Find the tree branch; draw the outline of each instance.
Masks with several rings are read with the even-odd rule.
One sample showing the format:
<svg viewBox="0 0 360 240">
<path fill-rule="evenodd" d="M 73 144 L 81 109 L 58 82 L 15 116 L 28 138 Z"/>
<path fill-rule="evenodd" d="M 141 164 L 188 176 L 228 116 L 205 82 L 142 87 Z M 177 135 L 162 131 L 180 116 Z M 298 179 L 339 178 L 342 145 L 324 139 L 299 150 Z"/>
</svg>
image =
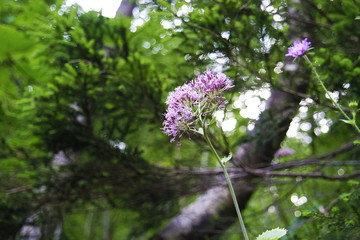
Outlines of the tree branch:
<svg viewBox="0 0 360 240">
<path fill-rule="evenodd" d="M 339 154 L 343 153 L 352 149 L 356 147 L 353 140 L 346 143 L 342 146 L 337 149 L 327 153 L 307 159 L 301 160 L 296 159 L 289 162 L 282 163 L 269 166 L 262 170 L 270 170 L 268 171 L 286 169 L 297 167 L 313 165 L 324 166 L 353 166 L 360 165 L 360 161 L 332 161 L 324 162 L 320 160 L 327 160 L 333 158 Z M 179 168 L 172 171 L 173 174 L 180 174 L 203 175 L 217 175 L 222 174 L 222 169 L 197 169 L 183 168 Z M 243 168 L 230 168 L 226 170 L 232 174 L 244 174 L 244 178 L 247 175 Z M 167 168 L 160 166 L 157 167 L 163 168 L 167 170 L 171 170 L 171 168 Z"/>
<path fill-rule="evenodd" d="M 360 171 L 356 171 L 350 174 L 337 176 L 333 176 L 327 175 L 321 172 L 302 173 L 286 172 L 276 172 L 268 170 L 260 169 L 252 169 L 248 168 L 244 170 L 253 175 L 264 177 L 266 176 L 270 176 L 277 177 L 277 176 L 282 177 L 291 177 L 295 178 L 299 177 L 314 178 L 318 178 L 330 180 L 345 180 L 358 177 L 360 176 Z"/>
</svg>

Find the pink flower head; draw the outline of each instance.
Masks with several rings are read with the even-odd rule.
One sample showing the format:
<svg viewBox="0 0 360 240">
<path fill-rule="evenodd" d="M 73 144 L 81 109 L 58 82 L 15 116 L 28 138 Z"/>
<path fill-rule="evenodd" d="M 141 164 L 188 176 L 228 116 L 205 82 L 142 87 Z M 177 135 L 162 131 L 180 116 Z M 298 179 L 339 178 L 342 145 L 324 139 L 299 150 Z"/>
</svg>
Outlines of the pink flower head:
<svg viewBox="0 0 360 240">
<path fill-rule="evenodd" d="M 168 97 L 166 103 L 169 107 L 164 115 L 165 117 L 163 132 L 170 136 L 174 137 L 169 141 L 171 142 L 175 141 L 175 137 L 179 135 L 179 140 L 185 132 L 195 128 L 191 123 L 195 121 L 195 113 L 192 108 L 192 104 L 198 101 L 202 97 L 188 84 L 184 84 L 184 85 L 176 88 L 174 92 L 170 92 Z"/>
<path fill-rule="evenodd" d="M 293 45 L 292 46 L 288 48 L 288 52 L 285 56 L 297 57 L 300 56 L 304 55 L 305 53 L 308 49 L 311 43 L 312 42 L 307 42 L 307 38 L 303 39 L 305 40 L 299 41 L 295 41 Z"/>
<path fill-rule="evenodd" d="M 218 74 L 210 72 L 209 70 L 208 70 L 203 73 L 205 74 L 200 75 L 194 80 L 191 83 L 192 87 L 198 91 L 199 92 L 206 95 L 209 94 L 216 94 L 221 93 L 224 91 L 233 87 L 232 82 L 225 74 L 219 73 Z"/>
<path fill-rule="evenodd" d="M 227 102 L 222 95 L 222 92 L 233 87 L 232 82 L 225 74 L 218 73 L 220 74 L 213 73 L 208 70 L 192 81 L 176 88 L 172 93 L 171 91 L 166 101 L 168 108 L 164 115 L 165 119 L 163 123 L 163 132 L 169 136 L 172 136 L 171 143 L 178 137 L 178 145 L 180 145 L 180 140 L 183 134 L 187 133 L 190 139 L 190 130 L 196 130 L 196 124 L 201 116 L 205 116 L 212 113 L 216 110 L 223 109 Z"/>
</svg>

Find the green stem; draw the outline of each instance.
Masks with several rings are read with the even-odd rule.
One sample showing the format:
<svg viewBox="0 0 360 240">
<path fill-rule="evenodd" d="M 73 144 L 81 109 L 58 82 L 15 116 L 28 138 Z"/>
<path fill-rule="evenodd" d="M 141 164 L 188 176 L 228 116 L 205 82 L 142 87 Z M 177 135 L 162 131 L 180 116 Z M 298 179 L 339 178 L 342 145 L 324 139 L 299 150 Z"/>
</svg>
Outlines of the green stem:
<svg viewBox="0 0 360 240">
<path fill-rule="evenodd" d="M 245 226 L 236 197 L 235 192 L 232 185 L 231 181 L 225 166 L 221 161 L 221 159 L 212 144 L 207 134 L 206 126 L 205 125 L 205 121 L 203 121 L 202 125 L 203 129 L 204 137 L 210 147 L 212 151 L 216 157 L 223 171 L 226 178 L 227 182 L 231 195 L 233 201 L 238 217 L 239 221 L 245 240 L 249 240 L 249 238 L 248 238 Z"/>
<path fill-rule="evenodd" d="M 316 77 L 323 89 L 326 93 L 332 102 L 339 110 L 348 121 L 351 122 L 351 123 L 360 135 L 360 130 L 356 123 L 344 112 L 338 103 L 334 100 L 325 86 L 320 78 L 320 77 L 317 72 L 315 67 L 314 67 L 312 63 L 306 55 L 303 56 L 307 63 L 311 66 L 312 70 L 314 73 Z"/>
</svg>

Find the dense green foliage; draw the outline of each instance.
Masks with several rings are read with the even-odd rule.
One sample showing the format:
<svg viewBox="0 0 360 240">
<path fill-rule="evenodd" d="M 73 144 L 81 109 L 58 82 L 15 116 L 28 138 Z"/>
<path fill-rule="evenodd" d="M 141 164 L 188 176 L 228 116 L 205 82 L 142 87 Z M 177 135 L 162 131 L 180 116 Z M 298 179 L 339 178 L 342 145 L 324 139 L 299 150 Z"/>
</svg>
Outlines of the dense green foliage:
<svg viewBox="0 0 360 240">
<path fill-rule="evenodd" d="M 360 57 L 360 20 L 354 20 L 360 14 L 360 2 L 356 0 L 336 1 L 319 0 L 287 1 L 273 1 L 267 5 L 261 1 L 224 0 L 220 1 L 150 1 L 137 7 L 139 13 L 134 19 L 122 17 L 109 19 L 96 12 L 83 13 L 78 7 L 64 7 L 62 1 L 0 0 L 0 233 L 1 239 L 19 239 L 20 230 L 34 213 L 38 217 L 31 223 L 41 227 L 43 239 L 53 239 L 55 225 L 62 223 L 61 239 L 101 239 L 107 228 L 111 239 L 148 239 L 197 196 L 196 192 L 206 190 L 207 179 L 172 173 L 172 169 L 193 168 L 213 168 L 217 164 L 202 139 L 194 135 L 191 142 L 184 139 L 180 149 L 161 132 L 166 96 L 177 86 L 192 79 L 207 68 L 225 72 L 234 82 L 235 86 L 227 96 L 229 102 L 224 119 L 237 121 L 233 130 L 224 131 L 214 126 L 210 131 L 214 144 L 224 155 L 236 151 L 238 145 L 250 140 L 246 130 L 256 120 L 238 113 L 247 106 L 240 96 L 266 89 L 275 89 L 301 96 L 304 100 L 295 121 L 300 127 L 295 137 L 286 137 L 281 146 L 294 148 L 295 155 L 272 160 L 275 164 L 327 155 L 321 163 L 297 168 L 293 172 L 305 174 L 320 170 L 328 176 L 343 176 L 358 170 L 360 152 L 358 148 L 352 147 L 341 153 L 329 154 L 359 136 L 351 127 L 340 121 L 342 117 L 325 96 L 303 60 L 295 60 L 299 65 L 299 74 L 293 75 L 284 68 L 286 50 L 292 40 L 307 37 L 314 48 L 309 55 L 330 91 L 338 93 L 338 102 L 347 109 L 348 102 L 359 100 Z M 360 235 L 359 188 L 359 176 L 340 181 L 331 179 L 317 179 L 306 177 L 270 177 L 254 180 L 259 186 L 244 211 L 245 222 L 252 240 L 264 230 L 279 227 L 289 229 L 286 239 L 356 239 Z M 218 235 L 213 239 L 238 239 L 238 226 L 232 226 L 227 232 Z M 308 200 L 297 205 L 290 201 L 291 196 Z M 307 91 L 297 92 L 292 89 L 300 84 Z M 260 102 L 265 102 L 267 94 L 254 97 Z M 142 18 L 143 24 L 135 28 L 134 21 Z M 339 164 L 326 166 L 327 161 Z"/>
</svg>

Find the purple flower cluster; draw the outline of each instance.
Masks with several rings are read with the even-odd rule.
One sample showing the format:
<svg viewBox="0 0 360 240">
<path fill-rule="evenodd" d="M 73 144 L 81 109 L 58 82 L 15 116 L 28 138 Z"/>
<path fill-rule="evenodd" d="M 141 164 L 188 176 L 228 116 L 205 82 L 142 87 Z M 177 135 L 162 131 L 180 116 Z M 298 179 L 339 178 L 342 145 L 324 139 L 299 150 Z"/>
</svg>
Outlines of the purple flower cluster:
<svg viewBox="0 0 360 240">
<path fill-rule="evenodd" d="M 178 87 L 172 92 L 169 95 L 166 102 L 168 108 L 165 114 L 165 119 L 163 123 L 163 132 L 169 136 L 172 136 L 171 143 L 178 137 L 178 145 L 180 145 L 180 140 L 184 133 L 188 133 L 190 135 L 190 130 L 196 130 L 195 123 L 199 121 L 200 118 L 214 112 L 216 110 L 224 108 L 224 107 L 227 102 L 221 94 L 224 91 L 233 87 L 232 82 L 225 74 L 215 74 L 208 70 L 204 72 L 204 74 L 200 75 L 195 79 L 190 82 Z"/>
<path fill-rule="evenodd" d="M 288 48 L 288 53 L 284 56 L 288 56 L 295 57 L 302 56 L 308 49 L 311 43 L 312 42 L 307 42 L 307 38 L 303 39 L 305 40 L 299 41 L 295 41 L 293 45 L 292 46 Z"/>
</svg>

